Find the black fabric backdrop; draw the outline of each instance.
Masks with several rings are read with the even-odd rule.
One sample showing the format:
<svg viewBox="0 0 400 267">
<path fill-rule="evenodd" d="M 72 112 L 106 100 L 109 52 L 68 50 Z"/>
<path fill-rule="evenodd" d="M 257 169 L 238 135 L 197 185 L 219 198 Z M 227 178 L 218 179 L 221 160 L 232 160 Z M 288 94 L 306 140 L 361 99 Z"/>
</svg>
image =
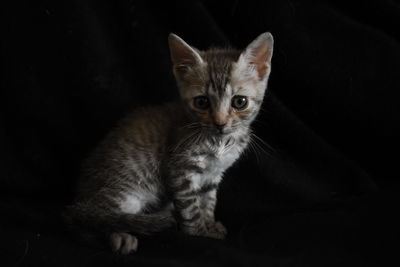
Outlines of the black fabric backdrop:
<svg viewBox="0 0 400 267">
<path fill-rule="evenodd" d="M 1 59 L 0 124 L 0 266 L 7 266 L 256 266 L 379 266 L 394 259 L 398 248 L 399 233 L 397 216 L 399 195 L 398 155 L 400 78 L 400 3 L 388 0 L 331 2 L 327 1 L 171 1 L 72 1 L 32 1 L 3 4 L 1 8 Z M 222 241 L 185 236 L 179 233 L 167 233 L 140 239 L 139 253 L 128 256 L 114 255 L 110 252 L 89 247 L 74 240 L 66 230 L 59 215 L 63 206 L 71 201 L 80 162 L 120 118 L 137 106 L 162 103 L 178 97 L 171 69 L 167 44 L 167 34 L 172 31 L 201 50 L 211 46 L 233 46 L 242 49 L 259 34 L 270 30 L 276 39 L 269 90 L 260 115 L 254 126 L 256 133 L 273 148 L 260 144 L 267 153 L 250 151 L 227 172 L 219 194 L 217 216 L 227 226 L 229 233 L 227 240 Z"/>
</svg>

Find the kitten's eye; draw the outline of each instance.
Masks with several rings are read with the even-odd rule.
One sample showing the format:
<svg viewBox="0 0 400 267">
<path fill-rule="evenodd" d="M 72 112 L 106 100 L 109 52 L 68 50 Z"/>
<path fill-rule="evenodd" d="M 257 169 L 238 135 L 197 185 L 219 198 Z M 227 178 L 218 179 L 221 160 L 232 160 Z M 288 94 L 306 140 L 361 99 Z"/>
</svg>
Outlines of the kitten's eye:
<svg viewBox="0 0 400 267">
<path fill-rule="evenodd" d="M 238 110 L 242 110 L 246 108 L 248 104 L 248 102 L 247 97 L 243 96 L 234 96 L 232 99 L 231 106 L 236 109 Z"/>
<path fill-rule="evenodd" d="M 209 100 L 206 96 L 198 96 L 194 98 L 194 107 L 201 110 L 205 110 L 209 108 L 210 105 Z"/>
</svg>

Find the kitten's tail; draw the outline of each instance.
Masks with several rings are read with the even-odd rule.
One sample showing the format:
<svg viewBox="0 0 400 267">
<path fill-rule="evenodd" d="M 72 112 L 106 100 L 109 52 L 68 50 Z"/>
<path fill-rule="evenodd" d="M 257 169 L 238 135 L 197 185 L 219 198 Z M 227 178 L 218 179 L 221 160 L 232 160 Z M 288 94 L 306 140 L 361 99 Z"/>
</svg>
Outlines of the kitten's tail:
<svg viewBox="0 0 400 267">
<path fill-rule="evenodd" d="M 63 213 L 63 216 L 67 224 L 72 228 L 83 228 L 88 230 L 102 232 L 102 233 L 125 232 L 148 235 L 165 230 L 175 225 L 176 221 L 172 215 L 146 214 L 139 214 L 117 213 L 104 208 L 82 203 L 79 203 L 72 206 L 68 206 Z"/>
</svg>

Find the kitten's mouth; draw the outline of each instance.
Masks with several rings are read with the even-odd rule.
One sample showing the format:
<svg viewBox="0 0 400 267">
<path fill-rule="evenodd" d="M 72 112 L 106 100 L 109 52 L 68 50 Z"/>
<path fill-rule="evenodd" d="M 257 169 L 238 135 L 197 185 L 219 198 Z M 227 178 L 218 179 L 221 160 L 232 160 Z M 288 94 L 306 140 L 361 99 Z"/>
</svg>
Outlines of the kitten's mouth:
<svg viewBox="0 0 400 267">
<path fill-rule="evenodd" d="M 235 130 L 235 128 L 227 127 L 220 129 L 221 128 L 211 127 L 206 127 L 205 129 L 208 134 L 215 137 L 225 137 L 232 134 Z"/>
<path fill-rule="evenodd" d="M 218 136 L 222 136 L 220 137 L 225 136 L 231 134 L 233 131 L 230 129 L 215 129 L 215 134 Z"/>
</svg>

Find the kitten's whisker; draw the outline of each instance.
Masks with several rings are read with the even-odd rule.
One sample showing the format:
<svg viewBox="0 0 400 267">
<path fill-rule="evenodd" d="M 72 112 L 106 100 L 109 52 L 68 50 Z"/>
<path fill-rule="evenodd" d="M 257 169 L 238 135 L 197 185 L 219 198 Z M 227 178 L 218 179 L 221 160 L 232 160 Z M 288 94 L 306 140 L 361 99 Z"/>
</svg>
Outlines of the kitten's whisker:
<svg viewBox="0 0 400 267">
<path fill-rule="evenodd" d="M 198 128 L 202 125 L 201 124 L 197 122 L 192 122 L 194 123 L 190 123 L 185 125 L 179 128 L 182 129 L 187 129 L 185 128 L 191 129 Z"/>
<path fill-rule="evenodd" d="M 259 151 L 260 151 L 264 153 L 266 155 L 270 156 L 270 153 L 269 153 L 261 146 L 257 143 L 258 142 L 254 140 L 253 144 L 255 144 L 253 145 L 259 149 Z"/>
<path fill-rule="evenodd" d="M 258 151 L 254 146 L 252 140 L 250 140 L 249 145 L 250 150 L 253 152 L 256 158 L 257 164 L 260 164 L 259 155 Z"/>
<path fill-rule="evenodd" d="M 190 141 L 191 138 L 197 134 L 197 132 L 193 132 L 191 133 L 182 140 L 179 142 L 178 143 L 172 151 L 174 153 L 182 146 L 189 141 Z"/>
<path fill-rule="evenodd" d="M 262 145 L 264 143 L 258 143 L 259 139 L 257 139 L 253 133 L 251 133 L 251 137 L 250 142 L 253 146 L 255 149 L 256 150 L 260 152 L 264 152 L 262 153 L 267 156 L 271 156 L 272 155 L 271 150 L 267 151 L 264 149 Z"/>
<path fill-rule="evenodd" d="M 267 147 L 268 150 L 270 150 L 270 152 L 274 153 L 276 152 L 274 148 L 265 141 L 255 134 L 253 133 L 250 134 L 254 137 L 266 147 Z"/>
</svg>

